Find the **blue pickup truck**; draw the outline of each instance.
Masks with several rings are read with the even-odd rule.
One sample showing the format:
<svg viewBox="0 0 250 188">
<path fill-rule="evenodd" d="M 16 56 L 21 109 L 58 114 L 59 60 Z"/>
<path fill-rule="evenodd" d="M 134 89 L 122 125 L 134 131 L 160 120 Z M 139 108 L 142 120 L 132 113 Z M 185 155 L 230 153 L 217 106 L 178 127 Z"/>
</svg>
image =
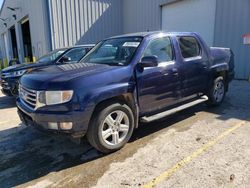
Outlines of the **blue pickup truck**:
<svg viewBox="0 0 250 188">
<path fill-rule="evenodd" d="M 119 36 L 106 39 L 97 44 L 78 64 L 68 64 L 53 66 L 36 70 L 25 75 L 21 78 L 19 92 L 17 100 L 18 112 L 21 119 L 26 125 L 32 125 L 43 130 L 66 134 L 78 139 L 86 135 L 89 142 L 98 150 L 105 153 L 113 152 L 123 147 L 129 140 L 134 130 L 140 122 L 150 122 L 205 101 L 210 106 L 217 106 L 221 104 L 229 87 L 229 82 L 234 78 L 234 56 L 231 50 L 227 48 L 209 48 L 197 33 L 185 32 L 158 32 L 136 33 Z"/>
</svg>

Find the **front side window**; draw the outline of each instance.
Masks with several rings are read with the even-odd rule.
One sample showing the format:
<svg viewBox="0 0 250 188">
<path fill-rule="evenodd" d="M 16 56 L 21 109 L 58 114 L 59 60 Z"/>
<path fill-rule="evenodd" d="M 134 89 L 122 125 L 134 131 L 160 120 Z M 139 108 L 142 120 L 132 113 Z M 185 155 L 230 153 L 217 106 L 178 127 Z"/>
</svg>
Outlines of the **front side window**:
<svg viewBox="0 0 250 188">
<path fill-rule="evenodd" d="M 84 48 L 77 48 L 73 49 L 63 55 L 63 57 L 68 59 L 68 62 L 77 62 L 86 54 L 87 50 Z"/>
<path fill-rule="evenodd" d="M 179 37 L 178 39 L 181 51 L 183 58 L 190 58 L 200 56 L 200 47 L 198 41 L 197 42 L 196 38 L 192 37 Z"/>
<path fill-rule="evenodd" d="M 143 54 L 143 57 L 150 56 L 155 56 L 157 57 L 159 62 L 165 62 L 172 61 L 173 59 L 173 52 L 171 42 L 169 38 L 170 37 L 165 37 L 161 38 L 153 39 L 146 48 Z"/>
<path fill-rule="evenodd" d="M 94 47 L 81 61 L 81 63 L 94 63 L 101 64 L 118 65 L 122 66 L 126 65 L 130 62 L 134 55 L 142 40 L 142 37 L 123 37 L 119 38 L 115 38 L 106 40 L 101 42 Z"/>
<path fill-rule="evenodd" d="M 38 62 L 42 63 L 47 62 L 53 61 L 55 60 L 67 50 L 65 49 L 58 49 L 60 50 L 55 50 L 51 52 L 46 55 L 45 55 L 38 59 Z"/>
</svg>

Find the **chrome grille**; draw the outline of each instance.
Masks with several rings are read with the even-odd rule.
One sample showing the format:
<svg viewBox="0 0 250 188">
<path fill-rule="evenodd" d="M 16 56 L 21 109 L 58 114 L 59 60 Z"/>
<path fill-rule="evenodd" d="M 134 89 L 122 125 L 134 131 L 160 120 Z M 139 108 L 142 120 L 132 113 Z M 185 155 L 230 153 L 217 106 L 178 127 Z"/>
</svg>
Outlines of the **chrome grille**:
<svg viewBox="0 0 250 188">
<path fill-rule="evenodd" d="M 29 89 L 25 87 L 20 84 L 19 87 L 19 96 L 30 108 L 34 109 L 36 108 L 37 98 L 37 92 L 33 90 Z"/>
</svg>

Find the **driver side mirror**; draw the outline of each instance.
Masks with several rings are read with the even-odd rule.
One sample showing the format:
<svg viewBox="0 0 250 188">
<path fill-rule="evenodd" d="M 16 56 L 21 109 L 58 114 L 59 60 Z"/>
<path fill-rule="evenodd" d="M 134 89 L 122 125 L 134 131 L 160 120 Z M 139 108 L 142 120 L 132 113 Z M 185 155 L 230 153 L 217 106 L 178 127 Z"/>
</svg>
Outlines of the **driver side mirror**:
<svg viewBox="0 0 250 188">
<path fill-rule="evenodd" d="M 158 58 L 155 56 L 146 56 L 144 57 L 143 57 L 139 63 L 140 66 L 143 67 L 157 67 L 158 65 Z"/>
<path fill-rule="evenodd" d="M 71 58 L 66 56 L 65 56 L 61 57 L 62 58 L 58 61 L 61 63 L 64 63 L 72 61 L 71 60 Z"/>
</svg>

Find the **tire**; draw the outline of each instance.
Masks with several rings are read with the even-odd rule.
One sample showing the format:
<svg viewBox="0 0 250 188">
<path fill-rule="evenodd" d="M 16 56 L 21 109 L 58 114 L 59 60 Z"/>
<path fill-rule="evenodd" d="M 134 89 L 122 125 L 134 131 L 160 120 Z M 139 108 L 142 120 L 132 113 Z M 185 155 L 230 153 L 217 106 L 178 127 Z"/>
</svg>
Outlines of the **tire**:
<svg viewBox="0 0 250 188">
<path fill-rule="evenodd" d="M 18 95 L 18 90 L 16 86 L 11 90 L 11 95 L 15 97 L 19 96 Z"/>
<path fill-rule="evenodd" d="M 98 150 L 104 153 L 110 153 L 116 151 L 120 149 L 128 142 L 132 135 L 134 128 L 135 122 L 133 113 L 131 109 L 126 104 L 122 104 L 118 102 L 114 103 L 108 102 L 99 106 L 97 110 L 95 111 L 89 126 L 87 134 L 87 138 L 90 144 Z"/>
<path fill-rule="evenodd" d="M 4 95 L 9 97 L 13 97 L 13 96 L 9 90 L 5 90 L 3 89 L 1 90 Z"/>
<path fill-rule="evenodd" d="M 224 78 L 221 76 L 218 77 L 214 79 L 212 84 L 210 88 L 209 87 L 208 98 L 209 98 L 208 103 L 207 101 L 208 106 L 219 106 L 223 101 L 225 97 L 226 92 L 226 88 Z"/>
</svg>

